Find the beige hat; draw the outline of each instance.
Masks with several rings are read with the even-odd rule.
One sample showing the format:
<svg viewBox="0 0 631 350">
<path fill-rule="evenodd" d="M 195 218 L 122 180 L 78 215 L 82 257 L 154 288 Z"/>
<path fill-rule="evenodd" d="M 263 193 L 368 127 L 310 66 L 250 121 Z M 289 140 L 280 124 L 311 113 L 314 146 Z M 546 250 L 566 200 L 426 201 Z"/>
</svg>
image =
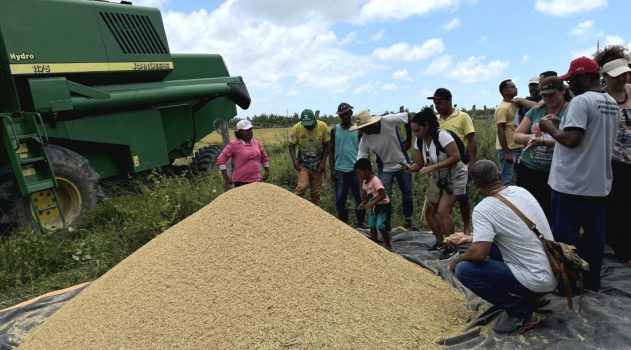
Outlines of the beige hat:
<svg viewBox="0 0 631 350">
<path fill-rule="evenodd" d="M 531 84 L 537 84 L 538 86 L 539 82 L 539 77 L 537 76 L 533 77 L 532 76 L 529 80 L 528 84 L 530 85 Z"/>
<path fill-rule="evenodd" d="M 629 64 L 627 60 L 623 58 L 617 59 L 609 62 L 603 65 L 601 69 L 601 73 L 605 73 L 612 77 L 617 77 L 624 73 L 630 72 L 631 70 L 628 65 Z"/>
<path fill-rule="evenodd" d="M 372 116 L 369 110 L 368 109 L 362 111 L 355 115 L 355 125 L 351 126 L 349 130 L 357 130 L 380 121 L 383 118 L 380 116 Z"/>
</svg>

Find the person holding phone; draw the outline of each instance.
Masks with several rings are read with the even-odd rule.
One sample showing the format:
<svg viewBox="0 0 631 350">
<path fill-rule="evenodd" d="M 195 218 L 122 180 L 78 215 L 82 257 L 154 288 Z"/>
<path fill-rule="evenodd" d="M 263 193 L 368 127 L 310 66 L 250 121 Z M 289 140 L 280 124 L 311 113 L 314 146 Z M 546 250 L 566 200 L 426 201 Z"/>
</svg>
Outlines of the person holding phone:
<svg viewBox="0 0 631 350">
<path fill-rule="evenodd" d="M 439 129 L 438 121 L 432 108 L 426 107 L 414 116 L 411 121 L 411 129 L 417 139 L 415 146 L 415 163 L 408 165 L 401 163 L 402 167 L 408 171 L 430 176 L 428 191 L 428 207 L 424 214 L 436 239 L 435 244 L 428 250 L 433 251 L 442 251 L 440 259 L 449 259 L 457 255 L 457 250 L 443 244 L 444 239 L 454 233 L 455 229 L 451 213 L 458 196 L 466 193 L 467 175 L 467 166 L 462 163 L 459 151 L 455 141 L 449 132 Z"/>
</svg>

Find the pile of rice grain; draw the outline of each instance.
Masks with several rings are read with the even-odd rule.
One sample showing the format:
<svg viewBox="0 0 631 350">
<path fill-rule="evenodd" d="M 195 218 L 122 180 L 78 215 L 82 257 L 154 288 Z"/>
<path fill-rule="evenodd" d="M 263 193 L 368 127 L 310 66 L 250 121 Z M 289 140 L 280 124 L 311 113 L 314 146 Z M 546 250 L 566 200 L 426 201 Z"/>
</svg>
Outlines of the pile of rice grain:
<svg viewBox="0 0 631 350">
<path fill-rule="evenodd" d="M 437 348 L 436 339 L 457 334 L 462 329 L 468 313 L 463 295 L 436 276 L 375 244 L 321 209 L 283 189 L 269 184 L 252 184 L 229 191 L 207 206 L 154 239 L 108 272 L 62 308 L 31 334 L 19 349 L 254 349 L 314 349 L 323 348 L 382 349 Z"/>
</svg>

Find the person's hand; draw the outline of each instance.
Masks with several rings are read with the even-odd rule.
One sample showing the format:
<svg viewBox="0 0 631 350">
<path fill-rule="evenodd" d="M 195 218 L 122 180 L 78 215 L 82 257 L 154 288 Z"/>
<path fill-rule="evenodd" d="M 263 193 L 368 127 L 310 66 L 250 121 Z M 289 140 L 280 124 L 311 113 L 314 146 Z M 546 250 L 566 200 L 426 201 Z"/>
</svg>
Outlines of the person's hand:
<svg viewBox="0 0 631 350">
<path fill-rule="evenodd" d="M 505 153 L 505 161 L 508 163 L 513 163 L 514 161 L 512 154 L 512 153 L 513 152 L 509 151 Z"/>
<path fill-rule="evenodd" d="M 420 169 L 419 173 L 422 175 L 427 175 L 434 171 L 434 170 L 433 166 L 429 165 L 431 166 L 424 166 L 424 167 Z"/>
<path fill-rule="evenodd" d="M 402 148 L 401 146 L 402 152 L 405 152 L 411 148 L 412 144 L 411 138 L 410 140 L 406 140 L 406 141 L 402 143 Z"/>
<path fill-rule="evenodd" d="M 295 170 L 300 171 L 302 169 L 302 165 L 297 161 L 299 160 L 294 160 L 293 162 L 293 166 Z"/>
<path fill-rule="evenodd" d="M 227 186 L 229 186 L 233 184 L 233 182 L 231 178 L 227 176 L 225 176 L 223 177 L 224 181 L 224 184 Z"/>
<path fill-rule="evenodd" d="M 453 259 L 450 262 L 449 266 L 449 270 L 454 274 L 455 274 L 455 269 L 458 263 L 457 258 L 457 257 Z"/>
<path fill-rule="evenodd" d="M 513 103 L 521 106 L 524 103 L 522 102 L 526 99 L 520 97 L 516 97 L 514 98 L 513 98 L 511 102 Z"/>
<path fill-rule="evenodd" d="M 261 181 L 266 181 L 269 176 L 269 171 L 267 168 L 264 172 L 264 173 L 261 178 Z"/>
<path fill-rule="evenodd" d="M 364 209 L 369 210 L 373 208 L 375 204 L 374 201 L 369 201 L 365 204 Z"/>
<path fill-rule="evenodd" d="M 560 124 L 560 120 L 557 116 L 552 114 L 549 114 L 540 119 L 539 123 L 539 127 L 541 131 L 545 132 L 550 134 L 552 130 L 558 128 L 559 124 Z"/>
<path fill-rule="evenodd" d="M 336 172 L 332 170 L 331 171 L 331 175 L 330 173 L 331 178 L 331 182 L 334 184 L 336 183 L 337 179 Z"/>
<path fill-rule="evenodd" d="M 402 168 L 405 171 L 410 172 L 411 170 L 410 166 L 404 162 L 400 161 L 398 163 Z"/>
<path fill-rule="evenodd" d="M 543 137 L 540 136 L 538 137 L 534 135 L 528 140 L 528 142 L 526 146 L 525 146 L 523 150 L 525 151 L 534 147 L 539 146 L 544 144 L 543 141 Z"/>
<path fill-rule="evenodd" d="M 471 242 L 471 236 L 465 235 L 464 233 L 458 232 L 452 234 L 444 239 L 443 244 L 445 244 L 451 247 L 455 247 L 461 245 L 466 244 Z"/>
<path fill-rule="evenodd" d="M 363 201 L 365 202 L 360 203 L 359 206 L 358 205 L 356 209 L 359 210 L 364 210 L 366 206 L 367 202 Z"/>
<path fill-rule="evenodd" d="M 317 170 L 317 171 L 319 174 L 323 174 L 325 170 L 325 163 L 323 162 L 321 162 L 318 167 Z"/>
</svg>

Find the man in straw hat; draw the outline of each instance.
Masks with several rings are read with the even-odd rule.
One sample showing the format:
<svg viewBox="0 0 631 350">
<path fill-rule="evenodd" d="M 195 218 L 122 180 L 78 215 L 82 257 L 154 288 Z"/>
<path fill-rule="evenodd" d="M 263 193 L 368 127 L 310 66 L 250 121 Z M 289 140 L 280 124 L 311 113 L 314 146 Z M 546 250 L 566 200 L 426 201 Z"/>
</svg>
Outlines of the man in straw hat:
<svg viewBox="0 0 631 350">
<path fill-rule="evenodd" d="M 379 169 L 378 177 L 382 180 L 386 192 L 389 198 L 392 198 L 392 188 L 394 180 L 396 179 L 402 194 L 403 201 L 402 205 L 406 228 L 410 230 L 417 230 L 413 215 L 414 209 L 412 187 L 412 175 L 404 170 L 399 163 L 405 161 L 404 152 L 396 134 L 398 125 L 404 125 L 406 130 L 406 137 L 411 139 L 411 130 L 407 111 L 383 116 L 372 116 L 369 110 L 363 110 L 356 115 L 354 124 L 349 130 L 362 130 L 363 135 L 359 144 L 358 159 L 368 158 L 371 150 L 380 157 L 383 163 L 383 168 Z"/>
</svg>

